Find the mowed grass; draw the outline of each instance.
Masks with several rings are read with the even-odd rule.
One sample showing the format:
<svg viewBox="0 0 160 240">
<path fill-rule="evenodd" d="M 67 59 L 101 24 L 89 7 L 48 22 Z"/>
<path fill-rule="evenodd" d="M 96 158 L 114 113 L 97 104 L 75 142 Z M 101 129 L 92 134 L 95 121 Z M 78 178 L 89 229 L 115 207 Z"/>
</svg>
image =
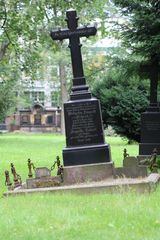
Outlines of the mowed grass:
<svg viewBox="0 0 160 240">
<path fill-rule="evenodd" d="M 27 240 L 48 240 L 52 239 L 59 240 L 84 240 L 108 240 L 112 239 L 117 240 L 145 240 L 155 240 L 159 239 L 160 231 L 160 213 L 159 208 L 160 190 L 150 195 L 137 195 L 133 193 L 118 195 L 120 194 L 97 194 L 87 195 L 61 194 L 32 195 L 6 198 L 0 200 L 0 231 L 1 239 L 6 240 L 18 240 L 22 239 Z"/>
<path fill-rule="evenodd" d="M 44 166 L 50 168 L 53 164 L 56 159 L 56 156 L 59 155 L 62 160 L 62 149 L 65 145 L 65 139 L 63 136 L 50 134 L 46 135 L 40 134 L 6 134 L 4 135 L 0 135 L 0 179 L 3 179 L 3 181 L 0 181 L 0 188 L 4 190 L 4 180 L 5 182 L 4 173 L 5 170 L 10 170 L 10 163 L 13 163 L 16 169 L 17 173 L 21 175 L 23 181 L 25 181 L 28 175 L 28 171 L 27 162 L 28 158 L 30 158 L 36 167 L 42 167 Z"/>
<path fill-rule="evenodd" d="M 132 192 L 120 194 L 104 194 L 106 193 L 85 195 L 68 193 L 66 194 L 39 194 L 11 197 L 1 197 L 0 202 L 0 240 L 17 240 L 21 239 L 28 240 L 48 240 L 52 239 L 59 240 L 81 239 L 92 240 L 106 240 L 110 239 L 119 240 L 155 240 L 159 239 L 160 233 L 160 213 L 159 209 L 160 189 L 159 187 L 156 192 L 149 194 L 137 194 Z M 22 176 L 23 182 L 27 177 L 28 172 L 27 165 L 27 159 L 30 157 L 37 167 L 45 166 L 50 168 L 58 154 L 62 158 L 62 149 L 65 145 L 65 140 L 63 136 L 48 134 L 43 135 L 41 134 L 6 134 L 0 136 L 0 187 L 1 195 L 6 189 L 4 185 L 4 169 L 10 170 L 10 163 L 13 162 L 15 164 L 17 171 Z M 117 166 L 122 165 L 123 153 L 123 149 L 126 147 L 130 155 L 138 155 L 138 144 L 127 145 L 127 141 L 124 141 L 120 138 L 107 137 L 107 141 L 111 146 L 112 158 Z"/>
<path fill-rule="evenodd" d="M 4 173 L 5 170 L 10 170 L 10 164 L 13 163 L 16 169 L 18 174 L 21 176 L 23 181 L 25 181 L 28 175 L 28 171 L 27 162 L 28 158 L 30 158 L 36 167 L 42 167 L 44 166 L 50 169 L 56 159 L 56 156 L 59 155 L 62 162 L 62 150 L 65 146 L 65 137 L 61 135 L 45 134 L 16 134 L 12 134 L 4 134 L 0 135 L 0 179 L 3 179 L 3 181 L 0 181 L 0 192 L 5 190 L 4 183 L 5 180 Z M 128 153 L 133 156 L 138 154 L 138 144 L 127 145 L 127 140 L 124 140 L 119 137 L 106 137 L 106 142 L 110 144 L 111 154 L 113 160 L 116 166 L 121 166 L 123 158 L 123 149 L 127 148 Z"/>
</svg>

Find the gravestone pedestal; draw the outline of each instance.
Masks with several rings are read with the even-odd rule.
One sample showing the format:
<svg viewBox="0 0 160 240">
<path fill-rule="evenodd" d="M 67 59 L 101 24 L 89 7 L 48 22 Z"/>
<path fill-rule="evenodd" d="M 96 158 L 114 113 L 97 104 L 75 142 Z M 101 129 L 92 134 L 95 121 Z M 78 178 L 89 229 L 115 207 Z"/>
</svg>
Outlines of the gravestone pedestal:
<svg viewBox="0 0 160 240">
<path fill-rule="evenodd" d="M 76 184 L 85 183 L 102 181 L 108 179 L 113 179 L 114 177 L 114 166 L 113 162 L 109 162 L 105 163 L 101 163 L 91 164 L 82 165 L 70 166 L 64 167 L 64 173 L 63 177 L 64 183 L 65 185 Z"/>
<path fill-rule="evenodd" d="M 153 151 L 154 148 L 156 148 L 158 152 L 158 156 L 160 153 L 160 112 L 143 112 L 141 116 L 141 142 L 139 145 L 139 155 L 151 155 Z"/>
<path fill-rule="evenodd" d="M 108 144 L 105 144 L 104 139 L 104 135 L 103 131 L 101 114 L 99 100 L 92 98 L 90 99 L 85 99 L 70 101 L 64 104 L 64 110 L 66 133 L 66 143 L 67 147 L 63 151 L 64 166 L 78 165 L 105 162 L 111 161 L 110 156 L 110 150 Z"/>
</svg>

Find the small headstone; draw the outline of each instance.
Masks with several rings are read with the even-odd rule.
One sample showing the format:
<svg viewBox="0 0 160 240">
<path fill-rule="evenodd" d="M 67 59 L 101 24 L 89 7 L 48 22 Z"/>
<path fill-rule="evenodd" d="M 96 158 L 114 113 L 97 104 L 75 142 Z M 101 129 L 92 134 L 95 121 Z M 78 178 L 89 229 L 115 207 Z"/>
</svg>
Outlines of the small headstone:
<svg viewBox="0 0 160 240">
<path fill-rule="evenodd" d="M 51 176 L 51 172 L 48 168 L 44 167 L 39 167 L 41 168 L 36 168 L 35 171 L 35 176 L 36 178 L 47 177 Z"/>
<path fill-rule="evenodd" d="M 140 167 L 138 158 L 130 156 L 131 157 L 126 157 L 123 161 L 123 167 L 119 168 L 115 168 L 115 176 L 120 177 L 135 178 L 142 177 L 146 177 L 148 175 L 147 168 L 146 166 L 141 166 Z"/>
<path fill-rule="evenodd" d="M 123 167 L 132 168 L 134 168 L 138 166 L 138 159 L 135 157 L 131 156 L 129 157 L 130 156 L 126 157 L 123 161 Z"/>
</svg>

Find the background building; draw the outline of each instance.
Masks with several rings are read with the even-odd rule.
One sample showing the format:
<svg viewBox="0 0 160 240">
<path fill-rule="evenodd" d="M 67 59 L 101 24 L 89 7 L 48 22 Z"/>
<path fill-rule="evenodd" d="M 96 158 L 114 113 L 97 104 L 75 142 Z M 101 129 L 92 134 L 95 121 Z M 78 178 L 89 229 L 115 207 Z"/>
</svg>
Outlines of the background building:
<svg viewBox="0 0 160 240">
<path fill-rule="evenodd" d="M 61 118 L 61 111 L 59 97 L 59 86 L 56 86 L 53 82 L 43 81 L 29 81 L 29 79 L 23 79 L 20 84 L 20 91 L 17 91 L 16 96 L 20 99 L 17 107 L 15 113 L 7 117 L 5 121 L 8 131 L 12 131 L 16 130 L 28 132 L 60 132 Z"/>
</svg>

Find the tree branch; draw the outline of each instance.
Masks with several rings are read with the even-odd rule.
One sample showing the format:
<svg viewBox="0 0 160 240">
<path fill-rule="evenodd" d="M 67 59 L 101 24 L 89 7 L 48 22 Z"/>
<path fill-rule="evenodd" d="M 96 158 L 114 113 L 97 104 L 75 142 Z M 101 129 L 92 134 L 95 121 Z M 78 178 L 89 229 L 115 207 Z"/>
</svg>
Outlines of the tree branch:
<svg viewBox="0 0 160 240">
<path fill-rule="evenodd" d="M 5 24 L 6 26 L 7 18 L 7 12 L 5 4 L 5 0 L 4 3 L 4 18 L 5 16 L 4 21 L 1 27 L 2 28 L 4 28 Z"/>
</svg>

